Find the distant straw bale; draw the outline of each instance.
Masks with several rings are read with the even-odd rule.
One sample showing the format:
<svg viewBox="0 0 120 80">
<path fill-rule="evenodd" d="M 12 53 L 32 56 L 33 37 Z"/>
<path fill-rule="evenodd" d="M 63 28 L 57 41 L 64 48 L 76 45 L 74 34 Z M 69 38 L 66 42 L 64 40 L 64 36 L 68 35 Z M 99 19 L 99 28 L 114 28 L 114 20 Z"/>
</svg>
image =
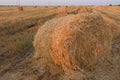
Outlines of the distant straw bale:
<svg viewBox="0 0 120 80">
<path fill-rule="evenodd" d="M 92 13 L 93 12 L 93 8 L 89 7 L 79 7 L 78 13 L 82 13 L 87 12 Z"/>
<path fill-rule="evenodd" d="M 65 6 L 60 6 L 59 8 L 58 6 L 57 12 L 58 16 L 63 16 L 67 15 L 67 10 Z"/>
<path fill-rule="evenodd" d="M 37 6 L 34 6 L 34 8 L 37 8 Z"/>
<path fill-rule="evenodd" d="M 23 11 L 23 6 L 18 6 L 17 9 L 17 11 Z"/>
<path fill-rule="evenodd" d="M 112 38 L 112 34 L 110 29 L 106 24 L 102 17 L 98 14 L 94 13 L 82 13 L 80 14 L 74 15 L 70 15 L 56 19 L 51 20 L 45 23 L 38 31 L 36 35 L 34 40 L 35 54 L 36 57 L 42 60 L 43 61 L 39 61 L 42 62 L 41 66 L 43 66 L 42 64 L 48 65 L 49 63 L 49 67 L 47 68 L 51 74 L 58 75 L 56 74 L 62 75 L 63 73 L 62 71 L 72 76 L 78 80 L 83 80 L 83 76 L 82 73 L 78 73 L 76 72 L 82 69 L 93 69 L 94 65 L 100 61 L 101 61 L 109 57 L 109 54 L 111 50 Z M 70 76 L 66 78 L 64 75 L 64 77 L 65 79 L 62 80 L 69 80 Z M 74 77 L 79 74 L 81 79 L 78 79 L 78 77 Z M 54 70 L 51 69 L 54 67 Z"/>
</svg>

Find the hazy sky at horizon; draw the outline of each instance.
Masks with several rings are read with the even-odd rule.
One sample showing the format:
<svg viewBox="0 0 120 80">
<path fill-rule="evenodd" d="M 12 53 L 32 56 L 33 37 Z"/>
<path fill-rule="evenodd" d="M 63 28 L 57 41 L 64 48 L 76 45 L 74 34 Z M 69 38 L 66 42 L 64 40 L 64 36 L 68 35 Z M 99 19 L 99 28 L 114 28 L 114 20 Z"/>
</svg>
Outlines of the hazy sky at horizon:
<svg viewBox="0 0 120 80">
<path fill-rule="evenodd" d="M 101 5 L 116 4 L 120 4 L 120 0 L 0 0 L 0 5 L 19 5 L 20 2 L 20 5 Z"/>
</svg>

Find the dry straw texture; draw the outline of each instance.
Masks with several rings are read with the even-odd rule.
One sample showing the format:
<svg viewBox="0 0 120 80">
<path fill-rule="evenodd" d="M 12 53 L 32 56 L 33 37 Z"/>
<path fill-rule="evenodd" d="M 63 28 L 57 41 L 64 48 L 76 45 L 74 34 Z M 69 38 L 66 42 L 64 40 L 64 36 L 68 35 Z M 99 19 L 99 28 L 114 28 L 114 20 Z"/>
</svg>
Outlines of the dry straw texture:
<svg viewBox="0 0 120 80">
<path fill-rule="evenodd" d="M 70 15 L 60 18 L 56 19 L 58 18 L 49 21 L 43 26 L 39 29 L 35 37 L 34 43 L 35 51 L 35 56 L 41 59 L 43 64 L 53 64 L 49 66 L 51 74 L 57 74 L 57 71 L 60 75 L 60 72 L 56 70 L 58 69 L 65 72 L 66 73 L 73 73 L 79 71 L 81 68 L 86 69 L 93 69 L 95 63 L 96 63 L 108 57 L 111 49 L 112 37 L 111 31 L 109 27 L 108 27 L 103 19 L 99 14 L 95 13 L 83 13 L 75 15 Z M 58 67 L 53 70 L 51 70 L 52 66 L 54 67 Z M 74 77 L 79 74 L 74 74 Z M 82 77 L 83 77 L 80 73 L 79 73 Z M 83 79 L 79 79 L 77 80 L 81 80 Z M 66 77 L 69 78 L 71 77 Z M 67 80 L 66 78 L 65 80 Z"/>
<path fill-rule="evenodd" d="M 65 6 L 61 6 L 57 8 L 57 12 L 58 16 L 63 16 L 67 15 L 67 8 Z"/>
</svg>

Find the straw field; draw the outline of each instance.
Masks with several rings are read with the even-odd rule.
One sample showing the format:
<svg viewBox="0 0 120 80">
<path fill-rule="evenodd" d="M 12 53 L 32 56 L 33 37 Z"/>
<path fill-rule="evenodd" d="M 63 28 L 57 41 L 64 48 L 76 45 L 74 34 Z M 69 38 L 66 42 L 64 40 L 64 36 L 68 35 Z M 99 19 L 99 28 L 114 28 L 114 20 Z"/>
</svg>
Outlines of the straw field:
<svg viewBox="0 0 120 80">
<path fill-rule="evenodd" d="M 17 6 L 11 7 L 13 6 L 0 6 L 0 80 L 119 80 L 120 78 L 119 73 L 120 75 L 120 54 L 119 56 L 120 50 L 120 7 L 118 6 L 66 6 L 68 7 L 62 6 L 37 6 L 19 8 L 19 10 Z"/>
</svg>

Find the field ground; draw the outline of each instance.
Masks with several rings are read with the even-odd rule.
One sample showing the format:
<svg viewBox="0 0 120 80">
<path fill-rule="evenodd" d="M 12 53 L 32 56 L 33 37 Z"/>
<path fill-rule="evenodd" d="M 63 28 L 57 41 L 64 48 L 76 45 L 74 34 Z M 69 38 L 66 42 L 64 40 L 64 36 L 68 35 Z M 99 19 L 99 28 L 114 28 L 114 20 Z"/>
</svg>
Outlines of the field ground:
<svg viewBox="0 0 120 80">
<path fill-rule="evenodd" d="M 38 69 L 37 65 L 37 61 L 36 61 L 32 58 L 34 55 L 34 50 L 33 45 L 32 43 L 35 35 L 39 27 L 40 27 L 47 21 L 53 18 L 57 17 L 56 11 L 57 9 L 57 7 L 36 7 L 38 8 L 32 7 L 24 7 L 24 11 L 20 12 L 19 10 L 18 12 L 16 7 L 2 7 L 1 5 L 0 10 L 0 80 L 42 80 L 38 77 L 40 73 L 40 72 L 36 70 Z M 95 7 L 91 7 L 93 8 L 101 14 L 108 24 L 109 25 L 114 29 L 112 30 L 114 35 L 112 49 L 111 54 L 113 62 L 111 63 L 106 62 L 97 64 L 95 67 L 96 67 L 96 70 L 94 72 L 86 71 L 86 73 L 84 73 L 88 76 L 88 80 L 120 80 L 120 7 L 118 6 L 97 6 Z M 69 14 L 75 11 L 79 7 L 68 7 Z M 32 61 L 35 61 L 36 65 L 32 65 Z"/>
</svg>

